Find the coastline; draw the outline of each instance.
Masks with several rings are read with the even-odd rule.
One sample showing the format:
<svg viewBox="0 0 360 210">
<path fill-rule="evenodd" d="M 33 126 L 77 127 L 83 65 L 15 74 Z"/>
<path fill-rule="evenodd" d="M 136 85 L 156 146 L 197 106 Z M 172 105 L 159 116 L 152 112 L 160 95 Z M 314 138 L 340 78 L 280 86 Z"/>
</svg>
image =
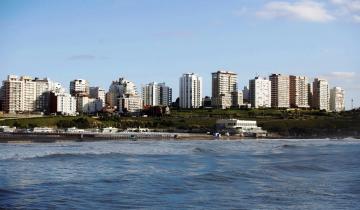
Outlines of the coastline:
<svg viewBox="0 0 360 210">
<path fill-rule="evenodd" d="M 103 141 L 113 140 L 120 141 L 126 141 L 133 140 L 131 141 L 142 140 L 161 140 L 168 141 L 185 140 L 189 141 L 198 140 L 243 140 L 247 139 L 262 140 L 269 140 L 296 139 L 345 139 L 349 138 L 356 139 L 360 139 L 360 137 L 356 136 L 311 136 L 307 137 L 289 136 L 270 136 L 258 138 L 254 137 L 232 136 L 223 136 L 218 138 L 208 134 L 186 133 L 137 133 L 132 133 L 109 134 L 71 133 L 56 133 L 52 134 L 46 133 L 0 133 L 0 143 L 45 143 L 68 142 L 80 142 Z"/>
</svg>

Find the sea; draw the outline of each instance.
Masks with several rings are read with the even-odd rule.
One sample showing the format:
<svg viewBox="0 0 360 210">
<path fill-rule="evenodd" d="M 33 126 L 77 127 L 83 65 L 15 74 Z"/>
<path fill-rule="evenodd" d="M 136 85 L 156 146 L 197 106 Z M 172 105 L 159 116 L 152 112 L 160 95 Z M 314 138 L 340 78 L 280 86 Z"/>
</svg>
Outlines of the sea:
<svg viewBox="0 0 360 210">
<path fill-rule="evenodd" d="M 0 143 L 0 209 L 176 209 L 350 209 L 360 209 L 360 140 L 352 139 L 260 140 L 160 140 L 114 141 L 42 143 Z"/>
</svg>

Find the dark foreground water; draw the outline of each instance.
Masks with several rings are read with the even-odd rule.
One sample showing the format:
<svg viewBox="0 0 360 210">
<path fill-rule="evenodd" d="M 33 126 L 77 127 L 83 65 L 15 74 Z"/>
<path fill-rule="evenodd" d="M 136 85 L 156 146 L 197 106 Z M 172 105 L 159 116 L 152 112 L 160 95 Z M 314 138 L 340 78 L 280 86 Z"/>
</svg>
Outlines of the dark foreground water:
<svg viewBox="0 0 360 210">
<path fill-rule="evenodd" d="M 0 144 L 0 208 L 11 209 L 140 209 L 294 209 L 360 209 L 360 140 L 256 140 L 234 141 L 135 141 L 75 142 L 40 144 Z"/>
</svg>

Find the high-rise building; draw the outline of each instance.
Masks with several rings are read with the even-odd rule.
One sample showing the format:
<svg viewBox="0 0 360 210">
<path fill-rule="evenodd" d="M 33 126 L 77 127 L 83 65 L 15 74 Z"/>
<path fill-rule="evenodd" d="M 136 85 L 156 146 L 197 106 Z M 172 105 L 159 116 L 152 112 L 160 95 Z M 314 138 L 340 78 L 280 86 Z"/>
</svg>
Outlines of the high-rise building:
<svg viewBox="0 0 360 210">
<path fill-rule="evenodd" d="M 180 92 L 179 97 L 180 98 L 179 102 L 179 106 L 182 108 L 198 108 L 201 106 L 202 102 L 202 78 L 199 76 L 193 73 L 186 73 L 185 75 L 184 73 L 180 79 L 179 92 Z"/>
<path fill-rule="evenodd" d="M 328 80 L 323 79 L 315 78 L 313 84 L 313 108 L 317 109 L 324 110 L 328 111 L 330 107 L 329 106 L 330 93 L 329 92 L 329 85 L 327 81 Z"/>
<path fill-rule="evenodd" d="M 238 108 L 242 105 L 243 105 L 243 95 L 242 91 L 235 91 L 231 93 L 231 103 L 232 101 L 231 107 Z"/>
<path fill-rule="evenodd" d="M 76 79 L 70 82 L 70 94 L 74 96 L 88 96 L 89 94 L 89 84 L 86 80 L 82 79 Z"/>
<path fill-rule="evenodd" d="M 136 87 L 134 83 L 124 78 L 119 78 L 119 80 L 115 81 L 114 80 L 110 86 L 109 91 L 107 94 L 106 98 L 106 102 L 109 106 L 113 108 L 118 106 L 119 102 L 119 98 L 123 96 L 124 95 L 138 95 Z"/>
<path fill-rule="evenodd" d="M 111 107 L 115 107 L 118 109 L 119 113 L 139 113 L 143 106 L 142 98 L 138 95 L 137 89 L 134 83 L 123 78 L 119 78 L 119 80 L 117 81 L 113 81 L 111 85 L 107 94 L 107 104 Z"/>
<path fill-rule="evenodd" d="M 60 84 L 47 79 L 41 79 L 37 78 L 33 79 L 28 76 L 23 76 L 19 78 L 14 75 L 9 75 L 7 80 L 3 81 L 3 105 L 4 111 L 12 113 L 21 112 L 32 112 L 36 111 L 43 112 L 47 112 L 49 104 L 49 95 L 50 91 L 59 92 L 64 91 Z"/>
<path fill-rule="evenodd" d="M 289 77 L 290 81 L 290 90 L 289 88 L 290 94 L 290 107 L 295 108 L 309 108 L 308 97 L 308 81 L 307 77 L 301 76 L 294 76 L 292 75 Z"/>
<path fill-rule="evenodd" d="M 3 110 L 8 113 L 25 112 L 30 112 L 35 111 L 36 99 L 36 83 L 32 81 L 32 78 L 27 76 L 23 76 L 19 78 L 13 75 L 9 75 L 7 80 L 3 81 L 3 95 L 4 93 L 3 100 L 4 98 L 3 105 Z"/>
<path fill-rule="evenodd" d="M 234 95 L 238 91 L 237 88 L 237 74 L 233 72 L 227 71 L 218 71 L 213 73 L 212 74 L 212 106 L 224 109 L 229 108 L 235 104 L 232 100 Z"/>
<path fill-rule="evenodd" d="M 142 97 L 144 105 L 145 106 L 149 105 L 150 106 L 159 106 L 157 105 L 164 106 L 170 106 L 172 101 L 172 89 L 169 87 L 164 84 L 166 83 L 157 83 L 154 82 L 147 84 L 142 87 Z"/>
<path fill-rule="evenodd" d="M 170 86 L 165 85 L 164 81 L 163 83 L 158 84 L 160 88 L 160 105 L 165 106 L 171 106 L 172 102 L 172 88 L 168 87 Z"/>
<path fill-rule="evenodd" d="M 270 108 L 271 106 L 271 81 L 264 78 L 256 77 L 254 78 L 256 79 L 249 80 L 249 95 L 251 106 L 251 107 L 256 108 Z"/>
<path fill-rule="evenodd" d="M 101 106 L 102 106 L 101 108 L 105 107 L 105 103 L 106 97 L 105 98 L 106 92 L 105 94 L 105 89 L 98 87 L 90 87 L 90 98 L 92 98 L 97 99 L 101 101 Z"/>
<path fill-rule="evenodd" d="M 335 87 L 330 90 L 330 110 L 333 111 L 338 112 L 345 111 L 345 90 L 340 87 Z"/>
<path fill-rule="evenodd" d="M 275 108 L 289 108 L 290 106 L 289 93 L 289 76 L 285 75 L 277 74 L 273 74 L 269 76 L 269 80 L 271 81 L 271 106 Z"/>
<path fill-rule="evenodd" d="M 141 98 L 137 95 L 124 95 L 124 96 L 119 98 L 119 102 L 118 107 L 120 113 L 139 113 L 141 110 L 143 106 L 143 102 Z"/>
<path fill-rule="evenodd" d="M 66 92 L 65 91 L 65 90 L 61 85 L 61 84 L 50 80 L 47 78 L 42 79 L 36 78 L 33 80 L 36 84 L 36 111 L 45 112 L 49 111 L 48 110 L 49 104 L 49 95 L 51 91 L 58 93 Z"/>
<path fill-rule="evenodd" d="M 0 88 L 0 111 L 3 111 L 3 107 L 4 97 L 5 99 L 4 94 L 4 87 L 3 84 Z"/>
<path fill-rule="evenodd" d="M 308 99 L 309 107 L 313 108 L 313 82 L 312 84 L 311 82 L 307 84 L 308 88 Z"/>
<path fill-rule="evenodd" d="M 103 108 L 103 101 L 99 98 L 93 98 L 86 96 L 79 96 L 77 97 L 76 98 L 76 108 L 77 112 L 82 113 L 90 114 L 94 114 L 102 110 Z"/>
<path fill-rule="evenodd" d="M 243 95 L 243 102 L 245 103 L 249 103 L 250 101 L 249 90 L 250 89 L 246 86 L 245 85 L 242 91 Z"/>
<path fill-rule="evenodd" d="M 52 113 L 66 115 L 76 115 L 76 107 L 77 103 L 76 102 L 76 98 L 68 93 L 62 92 L 55 92 L 51 91 L 49 95 L 49 112 Z"/>
</svg>

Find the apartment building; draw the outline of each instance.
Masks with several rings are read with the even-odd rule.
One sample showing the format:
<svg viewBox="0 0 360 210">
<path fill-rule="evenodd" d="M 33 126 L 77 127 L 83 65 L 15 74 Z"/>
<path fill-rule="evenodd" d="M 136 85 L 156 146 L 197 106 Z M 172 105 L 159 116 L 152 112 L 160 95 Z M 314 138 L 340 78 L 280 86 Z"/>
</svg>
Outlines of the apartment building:
<svg viewBox="0 0 360 210">
<path fill-rule="evenodd" d="M 328 80 L 323 79 L 315 78 L 313 82 L 313 98 L 312 96 L 313 102 L 313 108 L 323 110 L 329 111 L 330 107 L 329 101 L 330 99 L 329 85 L 327 81 Z"/>
<path fill-rule="evenodd" d="M 89 82 L 88 84 L 87 80 L 81 79 L 76 79 L 70 82 L 70 94 L 73 96 L 88 96 L 90 93 L 89 86 Z"/>
<path fill-rule="evenodd" d="M 256 108 L 270 108 L 271 106 L 271 96 L 272 98 L 271 91 L 271 81 L 264 78 L 256 77 L 254 78 L 256 79 L 249 80 L 249 98 L 251 105 L 251 107 Z"/>
<path fill-rule="evenodd" d="M 145 106 L 170 106 L 172 101 L 172 89 L 169 87 L 164 84 L 166 83 L 159 83 L 153 82 L 148 84 L 147 84 L 142 87 L 142 97 L 144 105 Z"/>
<path fill-rule="evenodd" d="M 101 101 L 101 107 L 102 105 L 101 110 L 104 106 L 105 108 L 106 94 L 105 89 L 98 87 L 92 87 L 88 88 L 90 89 L 90 98 L 92 98 L 97 99 Z"/>
<path fill-rule="evenodd" d="M 345 110 L 345 90 L 340 87 L 335 87 L 330 90 L 330 110 L 336 112 L 346 111 Z"/>
<path fill-rule="evenodd" d="M 269 80 L 271 81 L 271 107 L 278 108 L 289 108 L 290 106 L 289 93 L 290 85 L 289 80 L 289 76 L 285 75 L 277 74 L 273 74 L 269 76 Z"/>
<path fill-rule="evenodd" d="M 229 71 L 219 71 L 212 73 L 212 106 L 217 108 L 221 108 L 224 109 L 229 108 L 235 104 L 233 101 L 233 97 L 237 91 L 237 74 L 233 72 Z M 234 100 L 238 101 L 237 99 Z"/>
<path fill-rule="evenodd" d="M 309 108 L 309 104 L 308 99 L 309 98 L 308 93 L 309 95 L 308 86 L 308 81 L 307 77 L 303 76 L 298 76 L 290 75 L 289 80 L 290 78 L 290 87 L 289 91 L 290 95 L 290 107 L 293 108 Z"/>
<path fill-rule="evenodd" d="M 182 108 L 199 108 L 202 104 L 202 78 L 199 76 L 193 73 L 187 73 L 183 74 L 179 81 L 179 106 Z"/>
<path fill-rule="evenodd" d="M 49 95 L 49 112 L 52 113 L 64 115 L 75 115 L 77 114 L 76 105 L 77 107 L 77 102 L 75 97 L 68 93 L 62 92 L 55 92 L 51 91 Z"/>
</svg>

